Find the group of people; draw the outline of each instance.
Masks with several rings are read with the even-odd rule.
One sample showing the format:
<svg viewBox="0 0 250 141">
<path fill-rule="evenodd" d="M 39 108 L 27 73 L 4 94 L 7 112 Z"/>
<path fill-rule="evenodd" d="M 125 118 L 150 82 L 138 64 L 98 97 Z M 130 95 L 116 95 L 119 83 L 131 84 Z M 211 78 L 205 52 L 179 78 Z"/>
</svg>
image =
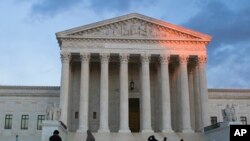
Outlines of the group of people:
<svg viewBox="0 0 250 141">
<path fill-rule="evenodd" d="M 59 132 L 60 131 L 56 130 L 52 133 L 54 134 L 49 138 L 49 141 L 62 141 L 61 137 L 59 136 Z M 95 139 L 90 130 L 87 130 L 87 136 L 86 141 L 95 141 Z M 149 136 L 148 141 L 159 141 L 154 137 L 156 136 L 153 135 Z M 167 137 L 164 137 L 163 141 L 167 141 Z M 184 141 L 182 138 L 180 141 Z"/>
<path fill-rule="evenodd" d="M 153 135 L 149 136 L 148 141 L 159 141 L 154 137 L 156 136 Z M 164 137 L 163 141 L 167 141 L 167 137 Z M 180 141 L 185 141 L 182 139 L 180 139 Z"/>
<path fill-rule="evenodd" d="M 52 133 L 54 134 L 49 138 L 49 141 L 62 141 L 61 137 L 59 136 L 59 132 L 60 131 L 56 130 Z M 87 137 L 86 141 L 95 141 L 95 139 L 90 130 L 87 130 Z"/>
</svg>

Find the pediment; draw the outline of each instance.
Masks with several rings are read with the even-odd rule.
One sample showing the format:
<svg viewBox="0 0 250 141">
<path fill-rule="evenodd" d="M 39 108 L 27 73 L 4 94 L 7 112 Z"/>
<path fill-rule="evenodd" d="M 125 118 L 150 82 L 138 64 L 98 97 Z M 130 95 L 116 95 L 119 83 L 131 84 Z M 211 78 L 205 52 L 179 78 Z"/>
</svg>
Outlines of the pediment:
<svg viewBox="0 0 250 141">
<path fill-rule="evenodd" d="M 60 32 L 57 33 L 57 38 L 63 37 L 72 38 L 113 38 L 132 39 L 130 38 L 137 39 L 156 39 L 187 40 L 203 40 L 210 41 L 211 37 L 207 35 L 175 25 L 159 20 L 139 14 L 134 13 L 127 15 L 123 16 L 87 25 Z"/>
</svg>

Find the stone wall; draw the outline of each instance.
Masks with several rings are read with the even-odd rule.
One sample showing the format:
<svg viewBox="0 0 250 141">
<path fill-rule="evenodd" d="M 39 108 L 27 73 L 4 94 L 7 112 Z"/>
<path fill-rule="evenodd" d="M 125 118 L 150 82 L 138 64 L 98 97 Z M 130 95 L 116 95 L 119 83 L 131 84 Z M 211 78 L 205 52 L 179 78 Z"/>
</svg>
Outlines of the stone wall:
<svg viewBox="0 0 250 141">
<path fill-rule="evenodd" d="M 45 115 L 47 105 L 55 103 L 59 104 L 59 87 L 38 87 L 34 86 L 30 87 L 24 86 L 0 86 L 0 137 L 9 137 L 14 138 L 17 133 L 20 137 L 36 136 L 40 138 L 41 130 L 37 130 L 37 115 Z M 232 104 L 235 106 L 237 118 L 239 120 L 241 116 L 246 116 L 248 121 L 250 118 L 250 90 L 220 89 L 208 89 L 209 103 L 209 116 L 218 116 L 218 123 L 223 121 L 221 113 L 221 109 L 225 108 L 226 104 Z M 119 76 L 118 65 L 115 63 L 110 63 L 110 76 L 109 111 L 109 125 L 111 132 L 117 132 L 119 128 L 119 82 L 116 78 Z M 99 126 L 99 83 L 100 73 L 99 75 L 100 68 L 98 63 L 91 63 L 90 88 L 89 119 L 89 126 L 92 131 L 97 131 Z M 159 100 L 159 90 L 158 85 L 159 77 L 157 74 L 157 64 L 153 64 L 151 68 L 151 81 L 152 81 L 151 85 L 152 109 L 152 127 L 155 132 L 159 131 L 161 125 L 158 118 L 161 113 L 160 107 L 158 102 Z M 70 110 L 71 117 L 70 126 L 71 124 L 70 130 L 75 131 L 78 126 L 78 119 L 75 119 L 75 112 L 78 112 L 79 102 L 75 99 L 79 99 L 79 84 L 75 85 L 74 86 L 70 94 L 71 99 Z M 133 80 L 135 83 L 135 90 L 130 91 L 129 98 L 140 98 L 139 68 L 133 70 Z M 20 130 L 21 122 L 21 115 L 28 114 L 29 116 L 29 126 L 28 130 Z M 5 114 L 13 114 L 13 124 L 11 130 L 4 129 L 5 119 Z M 71 78 L 77 80 L 76 82 L 79 83 L 79 79 L 80 73 L 78 69 L 75 69 L 76 73 Z M 132 71 L 129 71 L 129 82 L 132 78 Z M 93 119 L 93 112 L 96 112 L 96 119 Z"/>
<path fill-rule="evenodd" d="M 57 105 L 59 102 L 59 87 L 39 87 L 31 86 L 33 87 L 21 86 L 0 86 L 0 135 L 3 136 L 16 136 L 17 134 L 21 137 L 22 136 L 33 136 L 39 134 L 41 134 L 41 130 L 37 130 L 37 121 L 38 115 L 46 115 L 46 111 L 47 105 L 56 103 Z M 28 129 L 26 130 L 21 130 L 21 116 L 24 115 L 29 115 L 28 125 Z M 12 129 L 4 129 L 5 123 L 5 115 L 7 114 L 12 114 Z"/>
</svg>

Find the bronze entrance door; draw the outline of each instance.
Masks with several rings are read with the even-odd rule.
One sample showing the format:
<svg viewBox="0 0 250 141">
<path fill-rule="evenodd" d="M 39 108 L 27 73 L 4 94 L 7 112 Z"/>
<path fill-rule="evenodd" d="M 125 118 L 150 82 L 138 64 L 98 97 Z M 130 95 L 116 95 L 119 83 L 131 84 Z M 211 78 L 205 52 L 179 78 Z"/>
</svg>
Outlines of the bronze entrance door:
<svg viewBox="0 0 250 141">
<path fill-rule="evenodd" d="M 140 107 L 139 98 L 129 98 L 129 127 L 132 133 L 133 132 L 139 132 L 140 130 Z"/>
</svg>

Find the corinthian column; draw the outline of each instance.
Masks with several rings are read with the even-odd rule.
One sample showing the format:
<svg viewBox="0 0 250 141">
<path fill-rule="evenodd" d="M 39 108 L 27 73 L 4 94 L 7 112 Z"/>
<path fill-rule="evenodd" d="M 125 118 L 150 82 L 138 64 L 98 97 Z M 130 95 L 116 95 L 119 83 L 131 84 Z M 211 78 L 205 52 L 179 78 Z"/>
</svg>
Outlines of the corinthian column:
<svg viewBox="0 0 250 141">
<path fill-rule="evenodd" d="M 184 55 L 180 55 L 179 60 L 180 58 L 180 81 L 181 79 L 180 88 L 180 100 L 181 122 L 181 131 L 185 133 L 189 132 L 193 132 L 192 128 L 191 127 L 190 112 L 189 93 L 188 84 L 187 67 L 188 56 Z"/>
<path fill-rule="evenodd" d="M 199 68 L 199 74 L 200 90 L 200 94 L 201 106 L 200 104 L 201 108 L 201 114 L 202 124 L 203 126 L 201 127 L 205 128 L 204 127 L 209 125 L 208 114 L 207 109 L 208 109 L 207 105 L 208 105 L 207 86 L 206 73 L 206 62 L 207 58 L 206 55 L 200 56 L 198 56 Z"/>
<path fill-rule="evenodd" d="M 142 123 L 141 127 L 142 132 L 154 132 L 152 131 L 151 122 L 151 106 L 150 89 L 150 74 L 149 69 L 150 55 L 146 54 L 142 54 L 144 55 L 141 55 L 142 69 L 142 83 L 142 93 L 141 97 L 142 105 L 141 110 L 142 108 Z"/>
<path fill-rule="evenodd" d="M 61 74 L 61 78 L 60 95 L 60 103 L 61 115 L 60 120 L 66 125 L 68 125 L 68 103 L 69 87 L 69 68 L 70 70 L 69 61 L 70 63 L 71 54 L 68 52 L 61 52 L 61 59 L 62 65 Z"/>
<path fill-rule="evenodd" d="M 169 71 L 168 64 L 169 66 L 170 56 L 168 55 L 162 55 L 160 56 L 161 70 L 161 90 L 162 98 L 161 96 L 162 110 L 162 132 L 174 132 L 172 131 L 171 122 L 171 114 L 170 93 L 169 76 Z"/>
<path fill-rule="evenodd" d="M 119 132 L 130 132 L 129 126 L 128 123 L 129 119 L 128 115 L 129 117 L 128 111 L 129 113 L 128 106 L 128 62 L 129 56 L 126 54 L 121 54 L 120 57 L 120 127 Z"/>
<path fill-rule="evenodd" d="M 199 80 L 200 82 L 199 73 L 198 61 L 197 59 L 194 67 L 194 88 L 193 86 L 194 90 L 194 98 L 195 102 L 194 100 L 195 106 L 195 128 L 196 132 L 202 132 L 203 127 L 201 126 L 203 126 L 201 116 L 201 106 L 200 89 L 200 85 Z"/>
<path fill-rule="evenodd" d="M 110 58 L 109 54 L 105 53 L 101 54 L 100 53 L 101 63 L 101 76 L 100 93 L 100 126 L 98 132 L 111 132 L 109 131 L 108 122 L 108 116 L 109 94 L 109 72 L 108 68 L 109 64 L 109 58 Z"/>
<path fill-rule="evenodd" d="M 79 129 L 76 131 L 80 132 L 84 132 L 85 133 L 88 129 L 88 111 L 89 93 L 89 66 L 90 54 L 88 53 L 82 53 L 80 54 L 81 62 L 81 71 L 80 94 L 80 99 L 79 116 Z"/>
</svg>

